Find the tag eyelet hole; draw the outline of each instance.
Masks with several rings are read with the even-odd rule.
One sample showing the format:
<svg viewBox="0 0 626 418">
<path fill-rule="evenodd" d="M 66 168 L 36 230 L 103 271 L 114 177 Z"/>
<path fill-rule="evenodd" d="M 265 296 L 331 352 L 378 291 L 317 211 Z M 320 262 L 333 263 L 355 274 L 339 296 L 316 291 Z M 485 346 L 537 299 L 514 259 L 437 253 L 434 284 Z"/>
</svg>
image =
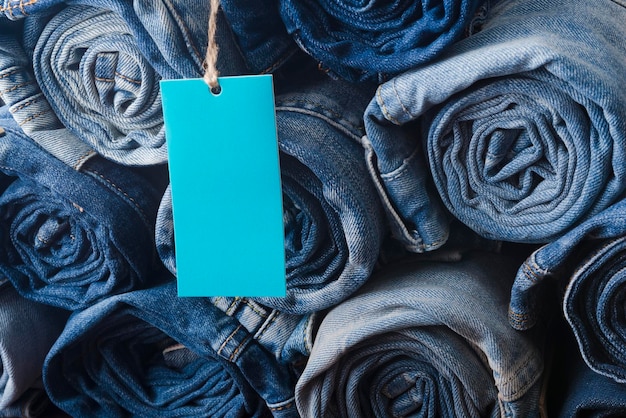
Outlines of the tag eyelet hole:
<svg viewBox="0 0 626 418">
<path fill-rule="evenodd" d="M 222 90 L 221 86 L 219 84 L 217 85 L 209 88 L 209 89 L 212 95 L 217 96 L 221 94 Z"/>
</svg>

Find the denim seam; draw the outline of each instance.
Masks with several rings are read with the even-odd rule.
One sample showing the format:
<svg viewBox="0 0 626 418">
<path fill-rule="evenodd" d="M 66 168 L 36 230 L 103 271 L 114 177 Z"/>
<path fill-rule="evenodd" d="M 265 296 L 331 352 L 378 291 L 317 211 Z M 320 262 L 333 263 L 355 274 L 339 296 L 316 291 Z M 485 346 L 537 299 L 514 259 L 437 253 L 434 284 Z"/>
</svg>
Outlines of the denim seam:
<svg viewBox="0 0 626 418">
<path fill-rule="evenodd" d="M 15 108 L 11 108 L 8 110 L 12 113 L 16 113 L 15 112 L 23 109 L 31 105 L 40 101 L 41 97 L 37 97 L 39 98 L 34 98 L 29 100 L 26 102 Z"/>
<path fill-rule="evenodd" d="M 271 65 L 261 72 L 261 74 L 270 73 L 280 66 L 295 54 L 298 50 L 297 48 L 292 48 L 289 52 L 289 53 L 278 59 Z"/>
<path fill-rule="evenodd" d="M 8 71 L 5 73 L 0 75 L 0 79 L 3 79 L 15 74 L 21 72 L 21 69 L 19 68 L 15 68 L 12 70 Z"/>
<path fill-rule="evenodd" d="M 23 15 L 27 17 L 27 14 L 24 7 L 26 6 L 30 6 L 36 3 L 37 3 L 38 0 L 27 0 L 25 3 L 24 0 L 19 0 L 19 2 L 17 5 L 9 6 L 6 7 L 0 6 L 0 12 L 10 11 L 9 12 L 10 16 L 14 16 L 12 11 L 19 8 Z"/>
<path fill-rule="evenodd" d="M 148 217 L 141 207 L 138 205 L 134 198 L 130 196 L 123 190 L 118 187 L 118 186 L 96 170 L 89 170 L 93 173 L 97 175 L 121 193 L 130 200 L 140 213 L 144 219 L 144 221 L 150 224 L 150 222 L 148 222 Z"/>
<path fill-rule="evenodd" d="M 290 398 L 292 399 L 289 399 L 287 404 L 279 407 L 272 407 L 268 405 L 268 407 L 270 410 L 271 411 L 280 411 L 288 409 L 293 407 L 294 405 L 294 398 Z"/>
<path fill-rule="evenodd" d="M 387 108 L 384 100 L 381 94 L 382 86 L 380 86 L 377 90 L 376 94 L 378 101 L 378 102 L 385 118 L 397 125 L 400 125 L 400 122 L 393 117 Z"/>
<path fill-rule="evenodd" d="M 240 299 L 239 297 L 235 297 L 231 302 L 227 308 L 225 312 L 227 316 L 228 314 L 231 318 L 239 304 Z"/>
<path fill-rule="evenodd" d="M 79 171 L 83 164 L 91 157 L 97 154 L 95 151 L 89 151 L 79 157 L 73 167 L 76 171 Z"/>
<path fill-rule="evenodd" d="M 393 91 L 397 99 L 397 100 L 401 107 L 404 112 L 408 115 L 410 120 L 412 120 L 416 118 L 416 116 L 411 113 L 403 103 L 403 102 L 400 96 L 396 87 L 397 81 L 395 78 L 392 84 Z"/>
<path fill-rule="evenodd" d="M 18 89 L 31 84 L 35 84 L 34 83 L 33 81 L 25 81 L 27 82 L 20 83 L 11 87 L 11 88 L 4 90 L 0 91 L 0 95 L 4 93 L 11 92 Z"/>
<path fill-rule="evenodd" d="M 265 322 L 260 328 L 256 335 L 255 334 L 255 339 L 260 340 L 265 333 L 277 319 L 279 315 L 277 311 L 275 309 Z"/>
<path fill-rule="evenodd" d="M 224 341 L 220 346 L 217 352 L 217 354 L 221 356 L 222 355 L 221 353 L 227 344 L 234 336 L 243 326 L 244 325 L 239 324 L 234 331 L 231 332 L 231 333 Z"/>
<path fill-rule="evenodd" d="M 51 110 L 52 109 L 48 109 L 36 113 L 21 121 L 20 121 L 19 125 L 20 127 L 43 115 L 50 112 Z"/>
<path fill-rule="evenodd" d="M 351 127 L 346 127 L 340 122 L 336 121 L 329 117 L 323 114 L 318 112 L 311 109 L 304 109 L 296 107 L 291 107 L 282 105 L 276 106 L 276 111 L 286 111 L 303 114 L 308 116 L 315 117 L 322 120 L 326 122 L 333 127 L 341 131 L 359 144 L 361 140 L 361 136 L 352 131 L 350 128 L 357 130 L 361 130 L 359 128 L 351 124 L 351 123 L 340 118 L 341 120 L 346 122 Z"/>
<path fill-rule="evenodd" d="M 174 19 L 178 25 L 179 28 L 183 34 L 183 38 L 185 39 L 185 44 L 191 47 L 196 55 L 196 57 L 200 62 L 201 68 L 202 66 L 203 60 L 201 55 L 195 46 L 189 33 L 190 32 L 186 25 L 185 26 L 184 21 L 180 16 L 179 11 L 175 8 L 171 1 L 166 0 L 168 10 L 174 17 Z"/>
<path fill-rule="evenodd" d="M 395 180 L 399 178 L 408 168 L 409 164 L 412 160 L 416 158 L 419 151 L 419 147 L 416 147 L 414 151 L 412 152 L 410 156 L 403 160 L 401 165 L 395 169 L 387 173 L 381 173 L 381 178 L 391 180 Z"/>
<path fill-rule="evenodd" d="M 259 316 L 263 318 L 267 318 L 268 316 L 266 312 L 264 312 L 257 307 L 252 304 L 249 300 L 244 300 L 243 303 L 247 306 L 255 313 Z"/>
<path fill-rule="evenodd" d="M 537 380 L 538 375 L 534 378 L 529 381 L 525 382 L 522 386 L 505 398 L 501 398 L 507 402 L 511 402 L 516 400 L 524 394 Z M 529 354 L 524 361 L 507 379 L 502 382 L 502 386 L 506 386 L 512 381 L 518 378 L 518 374 L 519 370 L 526 370 L 528 366 L 532 361 L 535 355 Z M 537 371 L 535 367 L 532 371 L 535 375 Z"/>
<path fill-rule="evenodd" d="M 129 82 L 134 84 L 141 85 L 141 80 L 136 80 L 122 74 L 116 71 L 115 75 Z M 95 81 L 111 82 L 115 82 L 115 79 L 111 78 L 98 77 L 94 77 Z"/>
<path fill-rule="evenodd" d="M 328 112 L 335 119 L 334 122 L 341 125 L 345 130 L 348 126 L 352 129 L 356 131 L 360 130 L 360 125 L 356 125 L 343 117 L 343 115 L 316 102 L 299 99 L 297 100 L 287 100 L 277 105 L 277 109 L 280 107 L 284 107 L 292 111 L 299 111 L 308 110 L 327 119 L 330 119 L 328 117 L 316 109 Z M 298 106 L 305 106 L 308 105 L 313 106 L 313 110 L 306 107 L 302 109 Z"/>
</svg>

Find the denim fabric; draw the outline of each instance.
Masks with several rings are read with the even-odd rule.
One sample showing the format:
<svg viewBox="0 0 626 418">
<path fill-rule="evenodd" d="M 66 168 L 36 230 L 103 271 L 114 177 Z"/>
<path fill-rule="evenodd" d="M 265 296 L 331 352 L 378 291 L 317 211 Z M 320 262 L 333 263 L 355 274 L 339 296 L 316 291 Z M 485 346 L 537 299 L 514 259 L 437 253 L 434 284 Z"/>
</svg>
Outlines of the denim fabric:
<svg viewBox="0 0 626 418">
<path fill-rule="evenodd" d="M 26 391 L 19 399 L 7 406 L 0 409 L 0 418 L 36 418 L 38 417 L 49 418 L 52 405 L 48 397 L 43 388 L 31 388 Z M 43 358 L 41 363 L 43 365 Z"/>
<path fill-rule="evenodd" d="M 127 165 L 146 165 L 162 163 L 168 159 L 162 117 L 159 83 L 160 78 L 200 77 L 203 72 L 202 63 L 206 42 L 208 2 L 193 1 L 177 2 L 175 6 L 167 2 L 148 2 L 138 1 L 133 4 L 121 2 L 85 0 L 65 3 L 74 5 L 58 10 L 63 3 L 58 1 L 42 1 L 24 5 L 24 11 L 19 13 L 12 9 L 3 10 L 13 19 L 25 16 L 23 39 L 24 46 L 32 61 L 36 77 L 47 99 L 63 124 L 108 159 Z M 229 27 L 220 13 L 216 40 L 220 46 L 218 69 L 224 75 L 238 74 L 247 70 Z"/>
<path fill-rule="evenodd" d="M 6 134 L 0 138 L 0 259 L 0 273 L 8 278 L 22 295 L 39 302 L 72 310 L 82 308 L 108 295 L 148 285 L 154 269 L 162 269 L 154 245 L 154 224 L 161 192 L 144 173 L 111 162 L 96 156 L 83 163 L 77 171 L 46 152 L 20 130 L 6 107 L 0 109 L 0 123 Z"/>
<path fill-rule="evenodd" d="M 551 283 L 557 281 L 565 290 L 563 301 L 563 311 L 575 335 L 584 359 L 593 370 L 621 382 L 626 382 L 626 336 L 624 320 L 619 312 L 624 302 L 624 256 L 626 249 L 626 200 L 622 200 L 584 223 L 561 238 L 536 250 L 519 269 L 511 293 L 509 312 L 510 324 L 517 329 L 530 329 L 544 308 L 544 294 Z"/>
<path fill-rule="evenodd" d="M 21 409 L 29 404 L 29 399 L 19 399 L 30 388 L 36 387 L 46 355 L 62 331 L 68 316 L 66 311 L 30 301 L 20 296 L 9 282 L 3 278 L 0 283 L 0 417 L 5 416 L 9 410 L 14 410 L 19 404 Z"/>
<path fill-rule="evenodd" d="M 432 2 L 424 1 L 376 1 L 360 2 L 344 1 L 280 0 L 280 12 L 287 28 L 301 48 L 319 61 L 321 67 L 326 68 L 335 76 L 351 81 L 380 81 L 431 61 L 454 42 L 461 38 L 483 0 L 448 0 Z"/>
<path fill-rule="evenodd" d="M 370 279 L 356 295 L 333 308 L 322 320 L 306 367 L 296 386 L 296 401 L 301 414 L 308 417 L 357 417 L 452 416 L 475 417 L 488 416 L 531 417 L 540 415 L 540 392 L 542 388 L 544 330 L 535 334 L 515 332 L 507 323 L 506 303 L 516 264 L 515 259 L 494 253 L 472 252 L 459 262 L 416 262 L 409 259 L 382 270 Z"/>
<path fill-rule="evenodd" d="M 277 0 L 221 0 L 220 5 L 237 41 L 246 64 L 254 74 L 267 73 L 272 73 L 282 67 L 299 49 L 294 40 L 287 31 L 279 13 L 279 5 Z"/>
<path fill-rule="evenodd" d="M 622 1 L 603 0 L 598 2 L 553 0 L 500 1 L 492 7 L 481 31 L 459 42 L 431 65 L 409 71 L 380 86 L 366 113 L 366 129 L 382 175 L 395 176 L 384 183 L 388 198 L 406 223 L 418 224 L 424 220 L 411 214 L 436 195 L 426 196 L 423 146 L 434 182 L 445 205 L 453 215 L 484 236 L 506 241 L 544 243 L 555 239 L 624 196 L 625 187 L 626 109 L 625 70 L 626 7 Z"/>
<path fill-rule="evenodd" d="M 618 383 L 611 379 L 594 372 L 586 365 L 581 356 L 575 341 L 569 329 L 565 330 L 566 325 L 555 331 L 559 346 L 554 357 L 554 362 L 551 368 L 550 384 L 547 392 L 548 410 L 548 416 L 562 418 L 614 418 L 626 416 L 626 385 Z"/>
<path fill-rule="evenodd" d="M 129 416 L 250 417 L 298 417 L 294 402 L 295 375 L 287 358 L 274 355 L 286 351 L 276 346 L 268 349 L 262 344 L 265 336 L 278 345 L 279 338 L 275 332 L 281 330 L 284 344 L 291 338 L 303 341 L 288 332 L 307 329 L 299 326 L 301 318 L 271 315 L 262 318 L 248 309 L 251 305 L 220 301 L 231 307 L 227 314 L 204 298 L 178 298 L 174 280 L 160 286 L 110 297 L 71 317 L 63 333 L 48 355 L 43 371 L 44 383 L 52 401 L 59 407 L 74 416 L 105 417 Z M 246 317 L 243 323 L 237 320 L 242 315 Z M 254 314 L 259 320 L 256 324 L 252 320 Z"/>
<path fill-rule="evenodd" d="M 18 33 L 22 32 L 20 24 L 0 22 L 0 96 L 17 123 L 24 132 L 47 151 L 68 165 L 78 169 L 84 162 L 97 154 L 92 148 L 80 139 L 69 132 L 56 117 L 50 105 L 43 95 L 37 83 L 25 51 L 19 41 Z"/>
<path fill-rule="evenodd" d="M 291 80 L 277 86 L 276 113 L 283 195 L 283 214 L 285 238 L 287 296 L 279 298 L 255 298 L 262 304 L 287 312 L 300 314 L 318 311 L 334 305 L 347 297 L 365 282 L 374 268 L 386 231 L 382 206 L 366 170 L 359 141 L 362 134 L 362 111 L 369 98 L 370 88 L 360 88 L 341 81 L 333 81 L 323 74 L 306 68 Z M 171 203 L 171 196 L 168 191 L 162 200 L 157 222 L 157 247 L 165 265 L 175 274 L 175 255 Z"/>
</svg>

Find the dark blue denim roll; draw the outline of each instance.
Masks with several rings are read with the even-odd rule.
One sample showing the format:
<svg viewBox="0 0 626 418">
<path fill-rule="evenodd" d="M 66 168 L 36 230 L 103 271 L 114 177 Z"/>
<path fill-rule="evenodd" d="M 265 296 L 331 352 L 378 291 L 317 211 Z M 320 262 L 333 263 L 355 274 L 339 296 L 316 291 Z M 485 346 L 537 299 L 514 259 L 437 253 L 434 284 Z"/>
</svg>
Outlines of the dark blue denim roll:
<svg viewBox="0 0 626 418">
<path fill-rule="evenodd" d="M 301 48 L 320 62 L 320 66 L 338 77 L 351 81 L 380 81 L 431 61 L 453 43 L 462 37 L 483 0 L 439 0 L 435 1 L 387 0 L 362 2 L 323 0 L 280 0 L 280 12 L 287 28 Z"/>
<path fill-rule="evenodd" d="M 626 119 L 623 112 L 626 107 L 625 35 L 626 8 L 623 2 L 606 0 L 596 2 L 551 0 L 500 1 L 492 6 L 480 31 L 456 43 L 444 54 L 430 64 L 405 72 L 380 86 L 366 113 L 366 129 L 377 164 L 374 175 L 381 179 L 385 198 L 398 216 L 393 221 L 400 229 L 410 230 L 421 224 L 443 233 L 447 224 L 439 225 L 424 215 L 423 207 L 434 208 L 440 199 L 452 215 L 485 237 L 498 240 L 541 244 L 553 241 L 626 195 Z"/>
<path fill-rule="evenodd" d="M 261 321 L 253 325 L 251 311 L 238 313 L 237 303 L 224 303 L 230 308 L 225 312 L 206 298 L 181 298 L 177 296 L 175 281 L 163 285 L 110 297 L 80 312 L 74 313 L 46 359 L 43 371 L 44 383 L 52 401 L 71 416 L 99 417 L 154 416 L 163 417 L 299 417 L 294 402 L 295 375 L 292 365 L 282 349 L 301 320 L 296 317 L 278 317 L 271 313 L 265 317 L 256 316 Z M 263 345 L 264 333 L 276 347 L 267 348 Z M 281 339 L 270 330 L 277 327 L 281 330 Z"/>
<path fill-rule="evenodd" d="M 22 295 L 39 302 L 73 310 L 85 307 L 106 296 L 144 286 L 149 283 L 153 270 L 163 268 L 157 256 L 154 241 L 154 224 L 162 190 L 154 184 L 152 177 L 96 156 L 89 159 L 76 169 L 64 163 L 44 150 L 21 130 L 5 106 L 0 111 L 0 125 L 6 131 L 0 142 L 0 272 L 9 279 Z"/>
<path fill-rule="evenodd" d="M 626 249 L 626 200 L 622 200 L 584 223 L 561 238 L 534 251 L 519 269 L 511 291 L 509 318 L 511 325 L 519 330 L 531 328 L 546 308 L 545 304 L 550 285 L 556 282 L 564 291 L 562 302 L 563 313 L 576 337 L 583 358 L 590 368 L 621 383 L 626 382 L 626 322 L 621 312 L 624 306 L 626 287 L 625 261 Z"/>
</svg>

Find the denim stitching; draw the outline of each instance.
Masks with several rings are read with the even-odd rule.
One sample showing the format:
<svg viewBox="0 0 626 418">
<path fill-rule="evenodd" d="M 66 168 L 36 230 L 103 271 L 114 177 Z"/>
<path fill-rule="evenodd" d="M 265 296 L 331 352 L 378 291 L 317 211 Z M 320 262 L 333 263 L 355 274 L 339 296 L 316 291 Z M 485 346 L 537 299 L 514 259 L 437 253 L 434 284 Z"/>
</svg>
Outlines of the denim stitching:
<svg viewBox="0 0 626 418">
<path fill-rule="evenodd" d="M 245 305 L 249 307 L 252 311 L 258 315 L 263 318 L 267 318 L 268 316 L 266 312 L 264 312 L 257 307 L 253 305 L 250 301 L 246 299 L 244 302 Z"/>
<path fill-rule="evenodd" d="M 306 100 L 286 100 L 277 104 L 277 109 L 282 107 L 289 108 L 295 108 L 299 110 L 305 110 L 312 111 L 322 116 L 326 116 L 317 109 L 324 111 L 330 114 L 333 118 L 337 119 L 337 123 L 344 124 L 349 126 L 355 130 L 360 130 L 360 125 L 356 125 L 352 123 L 348 120 L 344 118 L 342 114 L 338 113 L 333 110 L 326 107 L 315 102 L 310 101 Z M 313 110 L 304 106 L 309 105 L 313 107 Z M 304 109 L 299 109 L 300 107 L 304 107 Z M 297 111 L 296 109 L 291 111 Z"/>
<path fill-rule="evenodd" d="M 146 220 L 148 219 L 147 215 L 145 214 L 143 210 L 137 203 L 134 199 L 112 182 L 101 174 L 95 170 L 90 171 L 97 175 L 104 180 L 129 199 L 142 215 L 145 221 Z"/>
<path fill-rule="evenodd" d="M 5 73 L 1 75 L 0 74 L 0 79 L 3 79 L 20 72 L 21 70 L 20 68 L 16 68 L 12 70 Z"/>
<path fill-rule="evenodd" d="M 397 81 L 395 78 L 392 84 L 393 91 L 396 97 L 398 102 L 402 108 L 402 109 L 410 118 L 411 119 L 415 119 L 415 115 L 414 115 L 407 109 L 403 103 L 401 98 L 396 87 Z"/>
<path fill-rule="evenodd" d="M 289 403 L 283 406 L 277 407 L 270 407 L 268 408 L 272 411 L 281 411 L 293 407 L 294 403 L 295 402 L 291 401 Z"/>
<path fill-rule="evenodd" d="M 393 117 L 387 108 L 385 104 L 385 102 L 381 95 L 381 91 L 382 87 L 381 85 L 377 90 L 376 95 L 377 98 L 384 115 L 387 119 L 397 125 L 400 125 L 400 122 Z"/>
<path fill-rule="evenodd" d="M 11 92 L 18 89 L 23 87 L 35 83 L 32 81 L 28 81 L 21 83 L 11 87 L 11 88 L 4 90 L 0 91 L 0 94 Z"/>
<path fill-rule="evenodd" d="M 260 340 L 261 338 L 264 334 L 276 320 L 279 315 L 275 310 L 269 318 L 270 320 L 263 324 L 256 335 L 255 334 L 255 339 Z"/>
<path fill-rule="evenodd" d="M 78 158 L 76 163 L 73 167 L 74 169 L 78 171 L 84 162 L 89 158 L 94 155 L 96 155 L 96 152 L 94 151 L 89 151 L 79 157 Z"/>
<path fill-rule="evenodd" d="M 237 356 L 237 355 L 241 349 L 247 342 L 250 338 L 250 335 L 247 335 L 240 343 L 235 349 L 229 358 L 229 361 L 234 361 Z"/>
<path fill-rule="evenodd" d="M 228 307 L 225 312 L 226 315 L 232 317 L 233 314 L 239 304 L 239 297 L 235 297 L 230 303 Z"/>
<path fill-rule="evenodd" d="M 30 105 L 36 103 L 40 100 L 40 98 L 36 98 L 28 101 L 15 108 L 11 108 L 10 111 L 11 113 L 15 113 L 17 111 L 21 110 Z"/>
<path fill-rule="evenodd" d="M 18 9 L 18 7 L 25 17 L 27 14 L 25 10 L 25 6 L 29 6 L 35 4 L 39 0 L 27 0 L 25 3 L 24 0 L 19 0 L 19 2 L 17 5 L 9 6 L 6 7 L 0 6 L 0 12 L 3 12 L 8 11 L 12 17 L 13 16 L 13 10 Z"/>
<path fill-rule="evenodd" d="M 19 125 L 20 127 L 43 115 L 51 111 L 48 109 L 36 113 L 30 116 L 19 123 Z"/>
<path fill-rule="evenodd" d="M 217 352 L 217 354 L 221 356 L 221 353 L 225 347 L 228 342 L 233 338 L 234 334 L 235 334 L 241 329 L 243 325 L 239 324 L 237 327 L 224 341 L 219 348 Z"/>
</svg>

